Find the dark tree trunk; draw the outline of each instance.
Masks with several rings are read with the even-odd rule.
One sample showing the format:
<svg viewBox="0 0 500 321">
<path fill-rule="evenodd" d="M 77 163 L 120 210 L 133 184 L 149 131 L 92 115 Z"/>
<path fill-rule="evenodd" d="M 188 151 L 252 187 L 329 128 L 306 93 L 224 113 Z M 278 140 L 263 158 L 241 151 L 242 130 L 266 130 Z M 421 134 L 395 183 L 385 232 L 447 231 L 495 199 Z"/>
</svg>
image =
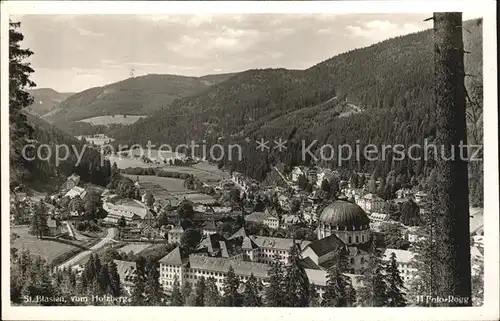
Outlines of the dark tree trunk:
<svg viewBox="0 0 500 321">
<path fill-rule="evenodd" d="M 461 152 L 460 144 L 467 145 L 466 108 L 464 78 L 464 58 L 462 28 L 462 13 L 434 13 L 435 71 L 435 93 L 437 116 L 437 131 L 436 144 L 441 155 L 436 156 L 437 176 L 436 184 L 432 192 L 437 211 L 436 216 L 437 230 L 436 234 L 437 256 L 435 281 L 437 286 L 437 295 L 444 297 L 452 296 L 468 299 L 467 302 L 447 302 L 443 305 L 450 306 L 471 305 L 471 279 L 470 256 L 468 182 L 467 155 L 465 149 Z"/>
</svg>

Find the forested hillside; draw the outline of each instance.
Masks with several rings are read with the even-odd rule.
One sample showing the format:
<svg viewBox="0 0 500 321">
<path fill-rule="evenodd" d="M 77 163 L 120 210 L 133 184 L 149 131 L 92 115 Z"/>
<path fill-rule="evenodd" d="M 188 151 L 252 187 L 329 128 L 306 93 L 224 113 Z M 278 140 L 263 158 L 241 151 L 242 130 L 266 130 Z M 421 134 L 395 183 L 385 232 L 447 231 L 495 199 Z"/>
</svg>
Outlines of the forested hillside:
<svg viewBox="0 0 500 321">
<path fill-rule="evenodd" d="M 101 87 L 95 87 L 73 95 L 61 103 L 59 107 L 44 115 L 44 119 L 55 124 L 84 119 L 104 115 L 128 114 L 133 115 L 148 115 L 163 106 L 168 106 L 173 100 L 191 95 L 205 90 L 215 83 L 223 81 L 229 78 L 232 74 L 218 75 L 210 75 L 202 77 L 189 77 L 173 75 L 148 74 L 150 75 L 135 77 Z"/>
<path fill-rule="evenodd" d="M 269 153 L 255 152 L 255 146 L 247 146 L 243 162 L 225 160 L 225 164 L 261 180 L 272 164 L 279 159 L 291 166 L 310 161 L 301 159 L 301 141 L 311 142 L 315 140 L 335 146 L 346 143 L 355 146 L 357 140 L 363 144 L 402 144 L 406 146 L 417 143 L 423 145 L 425 138 L 431 143 L 435 135 L 433 48 L 432 29 L 421 32 L 388 40 L 366 48 L 358 49 L 334 57 L 305 70 L 291 70 L 279 69 L 251 70 L 238 74 L 202 93 L 174 101 L 169 107 L 162 108 L 151 117 L 110 134 L 120 143 L 165 143 L 173 145 L 206 139 L 208 144 L 218 142 L 248 144 L 261 136 L 269 140 L 280 137 L 288 141 L 288 150 L 281 155 L 273 151 Z M 466 85 L 470 98 L 468 102 L 470 139 L 476 141 L 482 141 L 482 71 L 482 20 L 464 22 L 464 43 L 466 52 Z M 432 161 L 394 161 L 389 153 L 384 160 L 377 162 L 353 159 L 341 165 L 369 172 L 376 171 L 384 178 L 391 169 L 418 177 L 428 175 L 432 167 Z M 363 112 L 342 118 L 342 112 L 349 108 L 350 104 L 359 106 Z M 482 184 L 473 180 L 471 190 L 481 189 Z M 334 167 L 339 164 L 333 160 L 323 165 Z M 476 165 L 475 171 L 481 170 L 482 166 Z"/>
<path fill-rule="evenodd" d="M 22 182 L 11 181 L 12 184 L 36 182 L 37 183 L 43 183 L 53 178 L 69 176 L 73 173 L 78 173 L 83 181 L 103 185 L 105 186 L 108 182 L 108 178 L 111 172 L 111 167 L 109 161 L 104 161 L 101 165 L 101 156 L 100 152 L 89 147 L 84 147 L 84 143 L 67 134 L 54 126 L 34 116 L 27 114 L 27 121 L 33 130 L 31 144 L 26 150 L 28 157 L 34 159 L 27 162 L 27 169 L 29 173 L 26 180 Z M 56 161 L 56 150 L 58 145 L 59 147 L 59 158 L 65 158 L 66 152 L 63 146 L 67 146 L 69 150 L 69 155 L 66 159 L 59 162 L 58 167 Z M 78 156 L 83 152 L 80 163 L 78 163 Z M 36 152 L 40 154 L 35 157 Z M 43 145 L 48 147 L 39 147 Z"/>
<path fill-rule="evenodd" d="M 33 103 L 25 109 L 30 113 L 34 115 L 41 116 L 51 111 L 60 105 L 59 104 L 74 93 L 60 93 L 50 88 L 40 88 L 36 89 L 27 90 L 33 98 Z"/>
</svg>

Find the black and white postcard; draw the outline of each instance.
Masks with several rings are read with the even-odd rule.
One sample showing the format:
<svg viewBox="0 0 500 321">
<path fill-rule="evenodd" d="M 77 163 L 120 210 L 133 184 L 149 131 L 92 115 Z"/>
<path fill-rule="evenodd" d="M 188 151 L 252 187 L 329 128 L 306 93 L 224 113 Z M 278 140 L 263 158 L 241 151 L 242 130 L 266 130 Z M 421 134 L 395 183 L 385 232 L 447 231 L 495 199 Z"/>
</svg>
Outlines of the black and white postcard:
<svg viewBox="0 0 500 321">
<path fill-rule="evenodd" d="M 1 2 L 2 138 L 2 320 L 28 320 L 273 319 L 308 320 L 497 320 L 499 316 L 499 238 L 496 53 L 496 18 L 494 1 L 434 1 L 166 2 L 146 1 L 33 2 Z"/>
</svg>

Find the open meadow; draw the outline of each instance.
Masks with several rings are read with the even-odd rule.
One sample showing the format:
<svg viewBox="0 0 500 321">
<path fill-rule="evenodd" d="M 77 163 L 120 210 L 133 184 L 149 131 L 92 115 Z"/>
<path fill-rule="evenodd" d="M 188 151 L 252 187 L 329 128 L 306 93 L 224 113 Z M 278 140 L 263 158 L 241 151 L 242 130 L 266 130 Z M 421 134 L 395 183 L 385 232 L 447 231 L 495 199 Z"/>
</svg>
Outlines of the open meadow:
<svg viewBox="0 0 500 321">
<path fill-rule="evenodd" d="M 214 199 L 208 195 L 199 193 L 188 189 L 184 187 L 184 180 L 175 178 L 165 177 L 161 177 L 153 175 L 135 175 L 125 174 L 123 175 L 130 178 L 133 180 L 139 179 L 139 184 L 143 190 L 151 192 L 156 199 L 169 200 L 175 199 L 180 200 L 185 198 L 194 202 L 205 203 L 213 203 Z"/>
<path fill-rule="evenodd" d="M 139 253 L 148 248 L 151 246 L 152 246 L 152 244 L 146 243 L 130 243 L 124 246 L 119 249 L 119 252 L 124 252 L 122 253 L 129 254 L 131 251 L 134 255 L 135 254 Z"/>
<path fill-rule="evenodd" d="M 71 240 L 43 239 L 38 239 L 34 236 L 28 234 L 29 226 L 23 226 L 21 227 L 11 227 L 11 234 L 17 235 L 15 239 L 14 238 L 10 246 L 19 250 L 27 250 L 31 253 L 43 257 L 50 263 L 57 257 L 69 251 L 74 251 L 80 247 L 84 248 L 85 242 Z"/>
</svg>

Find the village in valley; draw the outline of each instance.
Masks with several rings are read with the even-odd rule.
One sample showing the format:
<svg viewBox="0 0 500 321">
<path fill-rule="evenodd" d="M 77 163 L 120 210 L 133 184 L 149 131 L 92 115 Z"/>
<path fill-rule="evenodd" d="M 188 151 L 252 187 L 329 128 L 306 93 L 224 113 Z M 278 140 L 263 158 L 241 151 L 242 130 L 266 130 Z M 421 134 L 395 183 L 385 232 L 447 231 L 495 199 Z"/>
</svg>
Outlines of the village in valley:
<svg viewBox="0 0 500 321">
<path fill-rule="evenodd" d="M 405 304 L 418 304 L 409 297 L 419 279 L 419 263 L 416 248 L 424 242 L 427 236 L 424 222 L 426 218 L 427 188 L 433 175 L 416 184 L 403 175 L 392 172 L 385 179 L 372 174 L 316 167 L 298 166 L 288 169 L 282 163 L 275 166 L 262 183 L 238 173 L 207 162 L 180 157 L 175 163 L 191 164 L 175 167 L 172 162 L 159 166 L 160 162 L 145 161 L 133 156 L 117 156 L 121 159 L 144 167 L 118 168 L 113 162 L 108 185 L 104 186 L 83 182 L 78 174 L 70 175 L 57 192 L 43 197 L 17 190 L 11 193 L 13 212 L 11 219 L 14 248 L 33 250 L 23 238 L 38 238 L 50 252 L 51 244 L 66 243 L 75 246 L 67 251 L 48 257 L 53 268 L 73 272 L 76 278 L 84 278 L 96 260 L 114 264 L 123 295 L 133 296 L 139 265 L 144 259 L 157 266 L 157 282 L 164 293 L 163 304 L 172 304 L 172 300 L 188 305 L 196 305 L 195 291 L 201 279 L 223 295 L 229 272 L 238 284 L 236 292 L 243 296 L 249 278 L 258 291 L 254 296 L 265 297 L 275 265 L 287 266 L 293 261 L 305 271 L 316 305 L 320 306 L 328 286 L 329 270 L 341 254 L 345 258 L 347 275 L 354 291 L 362 292 L 363 275 L 376 253 L 382 267 L 396 265 Z M 479 275 L 483 268 L 483 231 L 482 208 L 471 208 L 471 259 L 473 275 Z M 139 168 L 149 171 L 149 175 L 134 175 L 125 173 L 137 172 Z M 182 173 L 176 173 L 172 168 L 182 168 Z M 181 298 L 171 298 L 174 292 Z"/>
<path fill-rule="evenodd" d="M 12 306 L 85 306 L 344 307 L 484 306 L 484 221 L 482 37 L 482 17 L 465 18 L 457 12 L 412 15 L 367 15 L 277 14 L 188 16 L 92 15 L 23 15 L 9 21 L 10 64 L 9 149 L 10 209 L 10 302 Z M 53 46 L 53 34 L 45 30 L 64 30 L 60 45 Z M 367 146 L 383 151 L 373 158 Z M 37 88 L 31 77 L 43 85 L 57 88 Z M 268 68 L 268 60 L 275 59 L 277 68 Z M 361 29 L 378 28 L 360 37 Z M 477 146 L 476 159 L 466 154 Z"/>
</svg>

